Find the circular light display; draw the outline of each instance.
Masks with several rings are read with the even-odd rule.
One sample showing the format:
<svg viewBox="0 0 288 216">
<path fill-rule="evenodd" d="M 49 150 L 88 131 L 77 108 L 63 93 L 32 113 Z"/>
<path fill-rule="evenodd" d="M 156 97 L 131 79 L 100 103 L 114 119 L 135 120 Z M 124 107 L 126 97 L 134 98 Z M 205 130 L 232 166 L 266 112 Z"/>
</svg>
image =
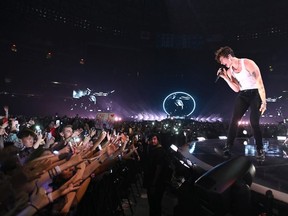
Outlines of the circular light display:
<svg viewBox="0 0 288 216">
<path fill-rule="evenodd" d="M 193 97 L 189 94 L 185 92 L 173 92 L 166 97 L 163 102 L 163 109 L 167 115 L 172 116 L 183 117 L 191 115 L 194 111 L 196 107 L 196 103 Z"/>
</svg>

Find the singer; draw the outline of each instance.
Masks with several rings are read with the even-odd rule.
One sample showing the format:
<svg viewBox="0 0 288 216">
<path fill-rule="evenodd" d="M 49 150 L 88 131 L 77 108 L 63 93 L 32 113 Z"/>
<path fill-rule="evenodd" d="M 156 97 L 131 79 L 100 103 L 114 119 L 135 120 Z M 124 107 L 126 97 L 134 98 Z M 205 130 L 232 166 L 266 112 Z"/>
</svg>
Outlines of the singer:
<svg viewBox="0 0 288 216">
<path fill-rule="evenodd" d="M 215 152 L 227 159 L 231 157 L 231 153 L 230 151 L 236 137 L 239 122 L 246 111 L 250 108 L 250 124 L 253 130 L 253 134 L 255 139 L 257 151 L 256 159 L 259 161 L 265 161 L 265 154 L 263 150 L 262 135 L 259 122 L 261 114 L 265 112 L 267 103 L 266 102 L 266 94 L 261 74 L 259 68 L 253 60 L 246 58 L 239 58 L 235 57 L 234 52 L 230 47 L 226 46 L 218 49 L 215 53 L 215 60 L 227 69 L 221 67 L 217 72 L 217 78 L 219 77 L 223 78 L 232 90 L 238 93 L 235 101 L 233 113 L 230 123 L 228 132 L 227 141 L 223 148 L 214 148 Z"/>
</svg>

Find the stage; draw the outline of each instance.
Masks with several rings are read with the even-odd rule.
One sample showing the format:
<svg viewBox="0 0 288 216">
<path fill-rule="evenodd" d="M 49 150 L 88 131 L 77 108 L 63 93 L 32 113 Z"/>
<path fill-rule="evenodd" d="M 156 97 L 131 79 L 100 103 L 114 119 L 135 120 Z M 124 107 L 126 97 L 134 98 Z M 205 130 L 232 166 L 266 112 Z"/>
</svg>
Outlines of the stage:
<svg viewBox="0 0 288 216">
<path fill-rule="evenodd" d="M 244 138 L 242 139 L 237 139 L 231 151 L 232 153 L 232 158 L 242 155 L 246 155 L 256 168 L 256 173 L 251 186 L 251 190 L 264 195 L 269 190 L 271 190 L 275 199 L 288 204 L 288 177 L 287 173 L 288 167 L 287 146 L 283 145 L 283 141 L 278 141 L 275 139 L 267 139 L 263 140 L 265 153 L 266 157 L 264 162 L 262 164 L 258 163 L 255 157 L 255 147 L 253 139 Z M 225 161 L 226 160 L 215 153 L 214 148 L 225 144 L 225 140 L 215 139 L 211 140 L 197 141 L 191 143 L 187 146 L 180 147 L 178 150 L 185 158 L 196 164 L 204 170 L 208 170 Z"/>
</svg>

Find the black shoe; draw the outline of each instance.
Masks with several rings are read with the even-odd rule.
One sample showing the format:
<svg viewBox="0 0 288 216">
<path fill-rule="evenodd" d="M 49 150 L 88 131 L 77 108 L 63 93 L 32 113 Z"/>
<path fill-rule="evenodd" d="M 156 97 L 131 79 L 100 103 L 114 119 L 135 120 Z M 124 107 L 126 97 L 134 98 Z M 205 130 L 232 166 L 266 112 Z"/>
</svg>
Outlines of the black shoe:
<svg viewBox="0 0 288 216">
<path fill-rule="evenodd" d="M 226 145 L 225 144 L 224 148 L 215 147 L 214 150 L 217 154 L 226 159 L 230 159 L 232 155 L 231 155 L 230 151 L 230 147 Z"/>
<path fill-rule="evenodd" d="M 256 159 L 259 161 L 264 161 L 265 159 L 265 151 L 264 153 L 263 149 L 258 149 L 256 155 Z"/>
</svg>

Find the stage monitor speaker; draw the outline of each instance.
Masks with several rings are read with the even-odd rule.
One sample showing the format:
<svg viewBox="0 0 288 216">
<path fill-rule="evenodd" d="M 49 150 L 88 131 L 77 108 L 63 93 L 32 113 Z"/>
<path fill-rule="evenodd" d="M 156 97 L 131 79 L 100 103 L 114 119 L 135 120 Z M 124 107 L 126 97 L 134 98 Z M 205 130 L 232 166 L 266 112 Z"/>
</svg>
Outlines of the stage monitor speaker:
<svg viewBox="0 0 288 216">
<path fill-rule="evenodd" d="M 250 187 L 252 183 L 253 179 L 255 175 L 255 168 L 251 161 L 247 157 L 239 156 L 224 162 L 216 166 L 205 173 L 196 180 L 194 184 L 195 190 L 195 199 L 199 208 L 200 214 L 207 215 L 224 215 L 233 212 L 235 215 L 246 214 L 245 205 L 250 205 Z"/>
</svg>

